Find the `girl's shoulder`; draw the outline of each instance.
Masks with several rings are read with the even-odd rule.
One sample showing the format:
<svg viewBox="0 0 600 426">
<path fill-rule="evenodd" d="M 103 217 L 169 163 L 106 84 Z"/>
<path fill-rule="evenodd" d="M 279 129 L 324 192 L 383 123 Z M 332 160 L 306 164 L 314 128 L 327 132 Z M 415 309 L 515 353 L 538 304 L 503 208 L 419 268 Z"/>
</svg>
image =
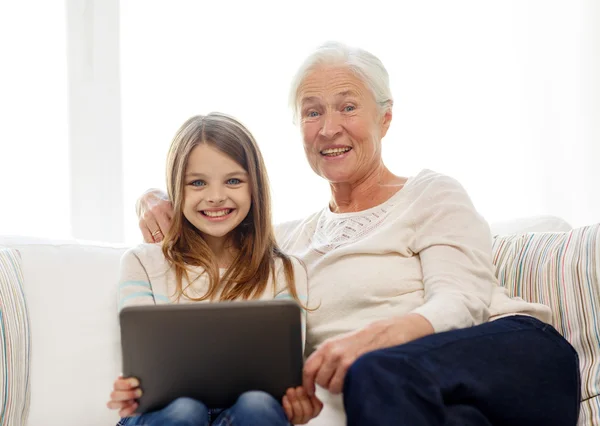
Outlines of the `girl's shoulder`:
<svg viewBox="0 0 600 426">
<path fill-rule="evenodd" d="M 121 262 L 122 266 L 133 263 L 139 263 L 147 270 L 161 270 L 163 271 L 169 269 L 169 264 L 162 251 L 162 246 L 159 244 L 154 244 L 144 243 L 130 248 L 122 255 Z"/>
</svg>

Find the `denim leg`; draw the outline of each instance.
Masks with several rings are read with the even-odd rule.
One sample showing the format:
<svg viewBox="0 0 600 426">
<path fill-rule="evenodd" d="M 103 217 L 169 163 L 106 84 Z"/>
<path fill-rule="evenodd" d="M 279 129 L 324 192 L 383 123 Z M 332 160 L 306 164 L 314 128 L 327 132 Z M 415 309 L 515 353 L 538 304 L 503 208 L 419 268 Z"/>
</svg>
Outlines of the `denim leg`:
<svg viewBox="0 0 600 426">
<path fill-rule="evenodd" d="M 260 391 L 250 391 L 241 395 L 232 407 L 223 411 L 213 423 L 213 426 L 288 426 L 289 422 L 280 402 L 267 393 Z"/>
<path fill-rule="evenodd" d="M 181 397 L 175 400 L 166 407 L 160 410 L 138 416 L 125 418 L 121 419 L 119 425 L 126 426 L 209 426 L 207 407 L 202 403 L 190 398 Z"/>
<path fill-rule="evenodd" d="M 512 316 L 470 328 L 435 334 L 409 343 L 368 353 L 359 358 L 349 369 L 344 386 L 344 402 L 349 426 L 377 425 L 422 426 L 470 426 L 491 424 L 495 426 L 576 426 L 580 401 L 579 361 L 573 347 L 551 326 L 527 316 Z"/>
</svg>

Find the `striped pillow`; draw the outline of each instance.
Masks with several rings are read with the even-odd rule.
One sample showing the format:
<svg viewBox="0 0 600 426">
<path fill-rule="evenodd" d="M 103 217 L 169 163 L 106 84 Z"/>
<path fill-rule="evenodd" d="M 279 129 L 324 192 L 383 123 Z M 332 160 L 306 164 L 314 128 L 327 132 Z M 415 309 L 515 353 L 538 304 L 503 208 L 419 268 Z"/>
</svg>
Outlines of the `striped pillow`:
<svg viewBox="0 0 600 426">
<path fill-rule="evenodd" d="M 30 363 L 30 336 L 29 321 L 23 288 L 23 281 L 20 258 L 18 253 L 15 249 L 0 248 L 0 409 L 0 426 L 24 425 L 27 423 L 30 397 L 29 367 Z"/>
<path fill-rule="evenodd" d="M 511 295 L 521 297 L 527 301 L 543 303 L 551 307 L 553 314 L 553 325 L 572 344 L 579 354 L 582 379 L 582 404 L 579 425 L 600 425 L 600 351 L 600 223 L 566 232 L 530 233 L 494 237 L 493 252 L 496 273 L 502 285 L 506 287 Z"/>
</svg>

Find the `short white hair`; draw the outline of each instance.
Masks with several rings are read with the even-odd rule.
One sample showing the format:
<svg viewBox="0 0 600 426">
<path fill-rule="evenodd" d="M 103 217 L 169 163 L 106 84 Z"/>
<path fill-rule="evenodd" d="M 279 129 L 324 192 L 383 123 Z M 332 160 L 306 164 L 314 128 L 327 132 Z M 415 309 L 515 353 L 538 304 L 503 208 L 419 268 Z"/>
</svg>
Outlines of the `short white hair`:
<svg viewBox="0 0 600 426">
<path fill-rule="evenodd" d="M 304 60 L 293 78 L 289 95 L 289 104 L 293 113 L 294 121 L 297 122 L 298 114 L 298 102 L 299 88 L 308 74 L 316 68 L 322 66 L 338 66 L 347 68 L 360 78 L 371 91 L 382 113 L 393 107 L 393 100 L 389 83 L 389 75 L 382 62 L 376 56 L 365 50 L 349 46 L 339 42 L 331 41 L 320 46 Z"/>
</svg>

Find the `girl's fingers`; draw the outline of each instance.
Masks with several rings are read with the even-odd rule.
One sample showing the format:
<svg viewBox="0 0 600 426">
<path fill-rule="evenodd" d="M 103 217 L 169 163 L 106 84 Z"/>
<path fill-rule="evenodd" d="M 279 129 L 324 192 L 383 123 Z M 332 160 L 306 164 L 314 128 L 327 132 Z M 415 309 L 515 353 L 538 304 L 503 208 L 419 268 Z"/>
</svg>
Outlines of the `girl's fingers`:
<svg viewBox="0 0 600 426">
<path fill-rule="evenodd" d="M 136 409 L 138 408 L 138 403 L 134 402 L 132 404 L 127 407 L 124 408 L 119 411 L 119 416 L 122 417 L 128 417 L 134 414 Z"/>
<path fill-rule="evenodd" d="M 142 394 L 141 389 L 137 388 L 138 389 L 122 391 L 117 390 L 113 391 L 110 395 L 110 400 L 115 402 L 124 401 L 134 400 L 140 398 Z"/>
<path fill-rule="evenodd" d="M 302 405 L 298 398 L 296 394 L 296 390 L 292 388 L 287 390 L 287 395 L 288 399 L 292 407 L 293 416 L 291 421 L 293 424 L 297 424 L 301 422 L 304 417 Z"/>
<path fill-rule="evenodd" d="M 293 410 L 291 405 L 286 395 L 285 394 L 282 400 L 282 404 L 284 409 L 284 411 L 289 421 L 291 422 L 293 417 Z"/>
<path fill-rule="evenodd" d="M 138 380 L 134 378 L 123 379 L 120 375 L 114 383 L 114 389 L 110 395 L 110 400 L 107 404 L 107 408 L 115 410 L 120 410 L 119 414 L 123 417 L 126 417 L 134 413 L 138 406 L 136 399 L 141 397 L 142 393 L 141 389 L 139 387 L 140 384 Z"/>
<path fill-rule="evenodd" d="M 136 402 L 132 400 L 128 400 L 130 401 L 109 401 L 106 406 L 110 409 L 115 410 L 121 410 L 128 407 Z"/>
<path fill-rule="evenodd" d="M 302 387 L 298 387 L 300 388 L 296 388 L 296 393 L 299 403 L 302 408 L 302 415 L 301 422 L 304 423 L 308 422 L 312 418 L 314 417 L 313 412 L 313 408 L 310 400 L 307 394 Z"/>
<path fill-rule="evenodd" d="M 114 383 L 114 389 L 115 391 L 124 390 L 129 390 L 137 388 L 140 384 L 138 380 L 135 378 L 130 378 L 124 379 L 126 378 L 119 377 Z"/>
<path fill-rule="evenodd" d="M 313 418 L 318 416 L 319 415 L 323 408 L 323 403 L 315 396 L 311 396 L 310 398 L 311 404 L 313 408 Z"/>
</svg>

